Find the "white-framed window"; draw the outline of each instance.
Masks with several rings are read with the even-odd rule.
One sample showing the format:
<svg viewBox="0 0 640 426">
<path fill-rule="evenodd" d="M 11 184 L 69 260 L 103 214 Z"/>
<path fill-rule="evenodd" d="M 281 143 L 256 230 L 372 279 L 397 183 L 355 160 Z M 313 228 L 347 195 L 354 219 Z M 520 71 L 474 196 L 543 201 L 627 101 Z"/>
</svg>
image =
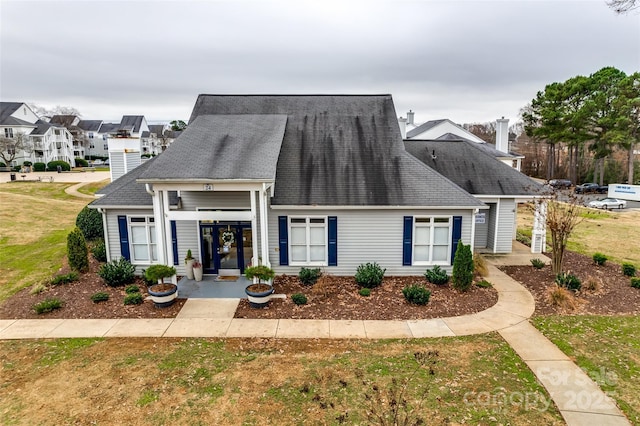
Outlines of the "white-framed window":
<svg viewBox="0 0 640 426">
<path fill-rule="evenodd" d="M 132 216 L 128 218 L 129 224 L 129 231 L 131 250 L 131 263 L 143 263 L 147 264 L 157 262 L 158 259 L 154 218 L 151 216 Z"/>
<path fill-rule="evenodd" d="M 11 128 L 6 128 L 4 129 L 5 137 L 8 138 L 13 138 L 13 129 Z"/>
<path fill-rule="evenodd" d="M 450 264 L 450 260 L 452 233 L 452 217 L 414 217 L 413 244 L 413 265 L 441 264 L 446 265 Z"/>
<path fill-rule="evenodd" d="M 323 266 L 327 266 L 327 244 L 328 234 L 326 217 L 298 217 L 294 216 L 289 218 L 289 243 L 290 265 L 300 265 Z"/>
</svg>

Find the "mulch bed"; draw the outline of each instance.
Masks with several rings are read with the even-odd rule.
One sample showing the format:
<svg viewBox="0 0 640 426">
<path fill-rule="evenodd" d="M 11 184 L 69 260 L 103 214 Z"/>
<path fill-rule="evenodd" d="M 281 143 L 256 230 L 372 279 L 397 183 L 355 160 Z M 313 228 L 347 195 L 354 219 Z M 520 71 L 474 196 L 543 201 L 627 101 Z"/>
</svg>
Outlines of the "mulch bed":
<svg viewBox="0 0 640 426">
<path fill-rule="evenodd" d="M 381 286 L 371 290 L 370 296 L 359 296 L 359 288 L 353 277 L 330 276 L 327 290 L 325 295 L 319 287 L 302 285 L 297 276 L 282 275 L 274 279 L 275 294 L 287 294 L 287 299 L 273 299 L 266 308 L 259 309 L 251 308 L 247 300 L 242 299 L 235 315 L 236 318 L 270 318 L 356 320 L 401 320 L 422 319 L 455 316 L 478 312 L 493 306 L 497 301 L 497 292 L 492 288 L 481 288 L 474 285 L 469 291 L 462 293 L 455 290 L 449 285 L 439 286 L 428 283 L 424 277 L 385 277 Z M 421 283 L 432 292 L 428 305 L 420 306 L 408 303 L 402 293 L 402 288 L 415 283 Z M 308 300 L 307 304 L 298 306 L 291 300 L 291 294 L 302 293 L 306 295 Z"/>
<path fill-rule="evenodd" d="M 165 308 L 156 308 L 151 300 L 147 299 L 147 287 L 142 279 L 137 278 L 133 284 L 137 284 L 146 300 L 140 305 L 124 305 L 125 287 L 108 287 L 96 273 L 100 264 L 90 256 L 90 269 L 88 273 L 80 274 L 80 279 L 72 283 L 53 286 L 47 286 L 46 290 L 38 294 L 30 294 L 31 287 L 26 288 L 17 293 L 3 303 L 0 307 L 0 319 L 18 319 L 85 318 L 172 318 L 176 316 L 187 299 L 177 299 L 172 306 Z M 63 303 L 63 307 L 45 314 L 37 314 L 33 308 L 35 304 L 50 298 L 59 298 Z M 98 292 L 107 292 L 110 296 L 109 300 L 97 303 L 92 303 L 91 296 Z M 70 268 L 65 265 L 57 275 L 70 273 Z"/>
<path fill-rule="evenodd" d="M 536 304 L 535 315 L 580 314 L 607 315 L 640 315 L 640 290 L 630 287 L 630 277 L 623 275 L 621 265 L 609 262 L 602 266 L 596 265 L 591 257 L 568 251 L 566 251 L 564 262 L 564 269 L 582 280 L 583 289 L 575 294 L 575 300 L 578 306 L 575 310 L 569 311 L 551 304 L 548 297 L 549 289 L 555 288 L 555 278 L 550 265 L 538 270 L 530 266 L 509 266 L 500 268 L 517 281 L 521 283 L 533 294 Z M 599 289 L 595 290 L 585 290 L 585 283 L 590 280 L 597 281 Z"/>
</svg>

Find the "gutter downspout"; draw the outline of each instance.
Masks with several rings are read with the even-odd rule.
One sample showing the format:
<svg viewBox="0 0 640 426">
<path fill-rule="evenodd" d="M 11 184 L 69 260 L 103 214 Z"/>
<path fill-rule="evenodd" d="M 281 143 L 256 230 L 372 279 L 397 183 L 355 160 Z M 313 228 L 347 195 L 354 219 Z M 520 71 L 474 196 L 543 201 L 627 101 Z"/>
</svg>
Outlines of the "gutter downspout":
<svg viewBox="0 0 640 426">
<path fill-rule="evenodd" d="M 108 234 L 109 236 L 108 229 L 108 224 L 107 220 L 106 215 L 102 208 L 98 208 L 97 210 L 102 216 L 103 225 L 103 229 L 105 233 L 105 238 L 104 238 L 106 254 L 107 256 L 107 262 L 111 262 L 110 249 L 109 241 Z"/>
<path fill-rule="evenodd" d="M 479 214 L 479 210 L 480 209 L 476 208 L 473 211 L 471 221 L 472 219 L 471 226 L 471 250 L 473 254 L 475 251 L 475 240 L 476 220 L 476 215 Z"/>
</svg>

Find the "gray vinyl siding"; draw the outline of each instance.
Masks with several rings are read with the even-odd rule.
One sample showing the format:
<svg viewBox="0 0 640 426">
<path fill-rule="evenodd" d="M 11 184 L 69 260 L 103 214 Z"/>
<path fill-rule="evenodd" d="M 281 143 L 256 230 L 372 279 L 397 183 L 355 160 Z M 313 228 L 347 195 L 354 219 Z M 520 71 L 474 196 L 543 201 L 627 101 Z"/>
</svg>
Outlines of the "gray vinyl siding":
<svg viewBox="0 0 640 426">
<path fill-rule="evenodd" d="M 186 275 L 184 260 L 189 249 L 191 250 L 193 259 L 194 258 L 201 262 L 202 260 L 200 253 L 200 245 L 199 230 L 197 221 L 176 221 L 176 228 L 178 252 L 178 265 L 173 265 L 176 267 L 178 275 Z M 170 239 L 170 230 L 168 230 L 168 236 Z"/>
<path fill-rule="evenodd" d="M 120 243 L 119 231 L 118 216 L 124 215 L 127 216 L 153 216 L 153 212 L 150 208 L 149 210 L 137 210 L 133 211 L 129 210 L 107 210 L 107 233 L 105 237 L 108 242 L 109 251 L 108 255 L 108 259 L 111 260 L 119 259 L 122 255 Z M 145 269 L 145 265 L 136 265 L 136 273 L 141 275 L 141 270 Z"/>
<path fill-rule="evenodd" d="M 241 209 L 250 209 L 250 197 L 248 191 L 210 192 L 181 191 L 180 195 L 182 202 L 182 209 L 189 211 L 197 210 L 199 208 Z"/>
<path fill-rule="evenodd" d="M 485 219 L 484 223 L 476 223 L 474 242 L 474 248 L 486 248 L 487 246 L 488 223 L 490 212 L 489 214 L 489 210 L 482 210 L 480 213 L 485 215 Z"/>
<path fill-rule="evenodd" d="M 487 223 L 488 227 L 487 232 L 487 243 L 486 247 L 494 253 L 495 247 L 495 238 L 496 234 L 495 229 L 496 225 L 497 205 L 496 203 L 488 203 L 490 210 L 486 210 L 487 214 Z"/>
<path fill-rule="evenodd" d="M 516 204 L 514 199 L 501 199 L 498 204 L 499 216 L 499 224 L 497 232 L 495 251 L 497 253 L 509 253 L 512 251 L 513 231 Z"/>
<path fill-rule="evenodd" d="M 112 152 L 109 156 L 111 174 L 112 176 L 112 181 L 125 174 L 124 152 Z"/>
<path fill-rule="evenodd" d="M 338 266 L 332 267 L 325 266 L 320 268 L 333 275 L 353 276 L 359 264 L 370 262 L 376 262 L 386 270 L 386 276 L 422 275 L 429 266 L 402 266 L 403 242 L 403 216 L 462 216 L 462 241 L 469 245 L 471 240 L 471 225 L 472 213 L 469 209 L 464 211 L 418 210 L 349 210 L 333 211 L 311 210 L 271 210 L 269 216 L 269 255 L 271 266 L 278 274 L 297 274 L 302 266 L 280 266 L 278 247 L 278 216 L 337 216 L 338 238 L 337 236 Z M 443 267 L 450 272 L 452 267 Z"/>
</svg>

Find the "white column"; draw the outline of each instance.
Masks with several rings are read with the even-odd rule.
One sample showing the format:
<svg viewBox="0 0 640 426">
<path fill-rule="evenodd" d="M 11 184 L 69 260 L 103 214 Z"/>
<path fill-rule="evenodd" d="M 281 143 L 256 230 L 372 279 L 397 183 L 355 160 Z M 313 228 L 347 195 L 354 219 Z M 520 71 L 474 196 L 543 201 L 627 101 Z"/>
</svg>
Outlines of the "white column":
<svg viewBox="0 0 640 426">
<path fill-rule="evenodd" d="M 536 200 L 535 203 L 534 220 L 532 233 L 531 250 L 532 253 L 544 253 L 546 246 L 546 224 L 547 202 L 543 200 Z"/>
<path fill-rule="evenodd" d="M 165 244 L 164 225 L 164 218 L 163 209 L 162 192 L 160 191 L 153 190 L 154 195 L 152 196 L 154 217 L 155 230 L 156 234 L 156 244 L 158 259 L 158 263 L 162 264 L 166 264 L 165 259 Z"/>
<path fill-rule="evenodd" d="M 257 266 L 259 258 L 258 249 L 258 245 L 256 244 L 257 236 L 257 223 L 256 200 L 256 191 L 251 190 L 250 193 L 251 218 L 252 236 L 252 266 Z"/>
<path fill-rule="evenodd" d="M 260 238 L 261 242 L 261 252 L 264 265 L 271 267 L 270 263 L 268 247 L 268 235 L 267 194 L 268 188 L 263 183 L 263 188 L 260 192 L 260 212 L 261 234 Z"/>
</svg>

